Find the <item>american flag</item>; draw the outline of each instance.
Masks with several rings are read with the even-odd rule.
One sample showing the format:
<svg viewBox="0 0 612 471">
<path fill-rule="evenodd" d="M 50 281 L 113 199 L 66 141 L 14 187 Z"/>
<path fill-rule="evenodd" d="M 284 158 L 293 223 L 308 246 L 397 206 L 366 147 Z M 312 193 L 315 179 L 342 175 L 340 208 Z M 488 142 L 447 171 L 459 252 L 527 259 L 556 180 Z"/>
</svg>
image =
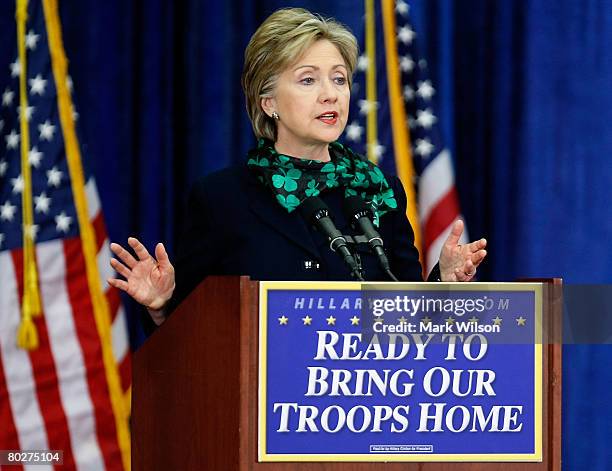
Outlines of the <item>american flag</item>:
<svg viewBox="0 0 612 471">
<path fill-rule="evenodd" d="M 95 181 L 81 156 L 75 129 L 78 116 L 72 104 L 72 83 L 67 72 L 56 0 L 21 2 L 16 3 L 27 16 L 19 14 L 17 41 L 24 45 L 4 74 L 8 85 L 1 92 L 0 117 L 0 450 L 62 450 L 64 458 L 62 469 L 101 470 L 129 469 L 129 442 L 128 419 L 131 370 L 125 314 L 117 291 L 108 286 L 110 250 Z M 34 238 L 35 263 L 41 306 L 41 314 L 32 318 L 39 341 L 25 348 L 17 344 L 19 326 L 24 322 L 22 303 L 24 292 L 24 204 L 29 189 L 33 219 L 28 231 Z M 30 178 L 22 172 L 22 146 L 30 140 L 23 152 L 27 154 Z M 20 97 L 20 87 L 25 84 L 25 94 Z M 22 125 L 29 130 L 24 137 Z"/>
<path fill-rule="evenodd" d="M 402 181 L 408 197 L 408 216 L 415 232 L 415 241 L 422 255 L 426 274 L 437 263 L 443 243 L 450 232 L 452 223 L 460 214 L 459 201 L 456 189 L 452 159 L 442 140 L 435 111 L 435 90 L 427 70 L 427 64 L 419 52 L 417 35 L 410 23 L 410 5 L 404 1 L 382 0 L 364 0 L 366 4 L 363 53 L 359 58 L 351 95 L 351 112 L 345 136 L 348 145 L 358 152 L 365 154 L 385 171 L 397 174 Z M 467 230 L 463 231 L 461 243 L 468 242 Z"/>
</svg>

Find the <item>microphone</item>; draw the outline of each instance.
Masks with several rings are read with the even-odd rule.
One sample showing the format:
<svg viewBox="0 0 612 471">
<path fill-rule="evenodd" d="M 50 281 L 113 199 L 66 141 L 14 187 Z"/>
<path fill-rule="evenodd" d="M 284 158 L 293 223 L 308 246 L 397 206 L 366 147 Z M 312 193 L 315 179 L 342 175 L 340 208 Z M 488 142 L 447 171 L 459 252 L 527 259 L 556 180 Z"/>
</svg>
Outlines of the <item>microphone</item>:
<svg viewBox="0 0 612 471">
<path fill-rule="evenodd" d="M 329 240 L 331 250 L 339 254 L 350 269 L 352 274 L 360 281 L 365 281 L 362 276 L 358 264 L 349 249 L 345 238 L 337 228 L 331 218 L 328 206 L 318 197 L 311 196 L 305 199 L 299 206 L 302 214 L 306 221 L 322 232 Z"/>
<path fill-rule="evenodd" d="M 358 195 L 345 198 L 343 207 L 346 219 L 351 222 L 351 224 L 355 229 L 359 229 L 365 236 L 371 248 L 378 258 L 380 265 L 393 281 L 399 281 L 391 271 L 389 262 L 383 248 L 383 240 L 375 228 L 371 220 L 371 209 Z"/>
</svg>

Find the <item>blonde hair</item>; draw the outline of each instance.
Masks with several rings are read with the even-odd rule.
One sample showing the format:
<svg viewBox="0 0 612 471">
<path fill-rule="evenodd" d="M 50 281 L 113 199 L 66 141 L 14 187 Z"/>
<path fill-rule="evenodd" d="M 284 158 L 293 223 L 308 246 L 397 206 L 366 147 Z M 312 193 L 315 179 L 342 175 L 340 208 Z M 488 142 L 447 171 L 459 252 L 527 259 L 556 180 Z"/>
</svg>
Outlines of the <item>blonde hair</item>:
<svg viewBox="0 0 612 471">
<path fill-rule="evenodd" d="M 356 65 L 358 54 L 358 47 L 356 38 L 345 26 L 331 18 L 325 18 L 301 8 L 284 8 L 276 11 L 261 24 L 252 37 L 245 51 L 245 59 L 241 82 L 246 99 L 246 107 L 256 138 L 262 137 L 276 141 L 276 125 L 273 119 L 264 112 L 261 106 L 261 99 L 272 96 L 279 75 L 289 66 L 299 59 L 309 46 L 321 39 L 330 41 L 340 51 L 348 70 L 349 87 L 352 85 L 352 74 Z"/>
</svg>

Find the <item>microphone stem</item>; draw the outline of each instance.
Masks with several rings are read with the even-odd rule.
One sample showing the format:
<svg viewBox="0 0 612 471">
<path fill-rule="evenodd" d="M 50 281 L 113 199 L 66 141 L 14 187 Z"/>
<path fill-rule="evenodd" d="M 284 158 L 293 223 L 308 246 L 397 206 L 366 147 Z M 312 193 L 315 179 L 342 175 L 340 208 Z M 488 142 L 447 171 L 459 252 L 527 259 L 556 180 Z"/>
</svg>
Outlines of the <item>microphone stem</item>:
<svg viewBox="0 0 612 471">
<path fill-rule="evenodd" d="M 386 271 L 387 274 L 393 281 L 398 282 L 400 282 L 399 281 L 391 271 L 392 270 L 388 269 Z"/>
</svg>

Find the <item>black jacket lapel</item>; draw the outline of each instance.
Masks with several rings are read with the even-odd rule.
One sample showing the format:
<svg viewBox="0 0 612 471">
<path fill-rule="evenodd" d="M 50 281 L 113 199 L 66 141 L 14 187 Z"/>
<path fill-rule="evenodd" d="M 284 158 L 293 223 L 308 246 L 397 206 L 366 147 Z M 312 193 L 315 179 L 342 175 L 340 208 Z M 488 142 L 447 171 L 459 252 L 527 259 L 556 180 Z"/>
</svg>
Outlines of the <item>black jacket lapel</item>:
<svg viewBox="0 0 612 471">
<path fill-rule="evenodd" d="M 306 250 L 315 258 L 320 259 L 320 254 L 315 245 L 310 230 L 303 219 L 300 215 L 298 209 L 290 214 L 273 199 L 272 193 L 268 190 L 251 175 L 248 175 L 248 182 L 247 189 L 249 198 L 250 210 L 265 223 L 275 230 L 281 233 L 292 242 Z"/>
</svg>

